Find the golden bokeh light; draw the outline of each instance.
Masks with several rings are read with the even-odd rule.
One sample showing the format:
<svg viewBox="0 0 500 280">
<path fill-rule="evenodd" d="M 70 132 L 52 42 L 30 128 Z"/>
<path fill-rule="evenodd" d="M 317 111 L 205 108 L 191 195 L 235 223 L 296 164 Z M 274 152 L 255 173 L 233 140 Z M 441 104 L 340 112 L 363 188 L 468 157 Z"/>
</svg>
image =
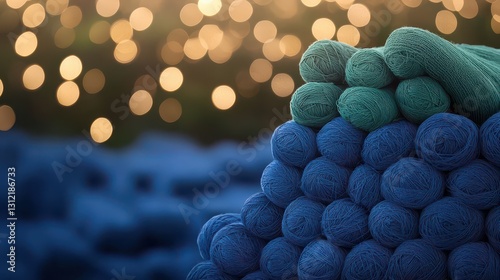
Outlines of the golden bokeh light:
<svg viewBox="0 0 500 280">
<path fill-rule="evenodd" d="M 167 42 L 169 42 L 174 41 L 179 43 L 182 45 L 186 44 L 185 43 L 189 38 L 189 36 L 185 30 L 180 28 L 176 28 L 169 33 L 167 37 Z"/>
<path fill-rule="evenodd" d="M 186 41 L 184 45 L 184 52 L 187 57 L 193 60 L 198 60 L 202 58 L 206 55 L 207 51 L 207 50 L 198 37 L 194 38 L 191 38 Z"/>
<path fill-rule="evenodd" d="M 16 116 L 14 111 L 10 106 L 6 105 L 2 105 L 1 107 L 0 105 L 0 131 L 7 131 L 11 129 L 14 125 L 16 120 Z"/>
<path fill-rule="evenodd" d="M 177 99 L 173 98 L 168 98 L 162 102 L 159 107 L 159 113 L 162 120 L 168 123 L 173 123 L 177 121 L 181 117 L 182 113 L 182 107 L 180 103 Z"/>
<path fill-rule="evenodd" d="M 98 44 L 102 44 L 108 41 L 110 37 L 110 31 L 111 25 L 106 21 L 96 21 L 91 27 L 89 33 L 89 38 L 93 43 Z"/>
<path fill-rule="evenodd" d="M 299 5 L 297 0 L 289 1 L 291 0 L 275 0 L 271 3 L 270 7 L 273 12 L 275 16 L 281 19 L 290 19 L 292 18 L 298 13 Z"/>
<path fill-rule="evenodd" d="M 236 99 L 236 95 L 233 89 L 230 87 L 226 85 L 222 85 L 217 87 L 213 90 L 211 98 L 213 103 L 215 107 L 221 110 L 226 110 L 231 108 L 235 103 Z"/>
<path fill-rule="evenodd" d="M 500 1 L 496 0 L 491 5 L 491 13 L 493 18 L 498 22 L 500 22 Z"/>
<path fill-rule="evenodd" d="M 113 127 L 111 123 L 107 118 L 101 117 L 99 118 L 98 118 L 91 124 L 90 129 L 90 134 L 93 140 L 97 143 L 103 143 L 107 141 L 111 136 L 113 132 Z"/>
<path fill-rule="evenodd" d="M 61 76 L 66 80 L 73 80 L 75 79 L 81 74 L 83 66 L 81 61 L 78 57 L 74 55 L 71 55 L 67 57 L 61 62 L 59 69 Z"/>
<path fill-rule="evenodd" d="M 500 22 L 496 21 L 493 17 L 491 20 L 491 27 L 494 33 L 496 34 L 500 34 Z"/>
<path fill-rule="evenodd" d="M 273 66 L 268 60 L 260 58 L 262 59 L 257 59 L 252 62 L 249 69 L 249 73 L 252 79 L 257 82 L 259 83 L 263 83 L 267 81 L 271 78 L 273 71 Z"/>
<path fill-rule="evenodd" d="M 54 36 L 54 42 L 57 47 L 62 49 L 67 48 L 73 44 L 75 40 L 76 37 L 75 30 L 64 27 L 60 27 L 56 32 Z"/>
<path fill-rule="evenodd" d="M 274 76 L 271 82 L 271 86 L 274 93 L 276 95 L 280 97 L 285 97 L 289 96 L 293 93 L 295 85 L 293 79 L 289 74 L 283 73 L 279 73 Z"/>
<path fill-rule="evenodd" d="M 270 61 L 275 62 L 280 60 L 284 57 L 284 53 L 281 51 L 280 46 L 280 40 L 276 39 L 270 41 L 263 44 L 262 51 L 266 59 Z"/>
<path fill-rule="evenodd" d="M 105 82 L 105 77 L 104 73 L 100 70 L 96 68 L 87 71 L 83 78 L 83 87 L 86 92 L 90 94 L 94 94 L 99 92 L 104 88 Z"/>
<path fill-rule="evenodd" d="M 248 21 L 251 17 L 253 13 L 253 6 L 248 1 L 244 0 L 236 0 L 231 3 L 228 10 L 230 16 L 233 21 L 238 22 L 244 22 Z"/>
<path fill-rule="evenodd" d="M 179 42 L 175 41 L 170 41 L 163 45 L 163 46 L 161 50 L 161 57 L 164 62 L 170 65 L 176 65 L 181 62 L 184 57 L 184 54 L 183 47 Z"/>
<path fill-rule="evenodd" d="M 363 27 L 367 25 L 370 21 L 371 17 L 371 15 L 369 10 L 365 5 L 357 3 L 351 6 L 348 10 L 348 18 L 351 24 L 357 27 Z"/>
<path fill-rule="evenodd" d="M 437 28 L 441 33 L 445 34 L 449 34 L 453 33 L 456 29 L 458 24 L 457 19 L 453 12 L 452 12 L 448 10 L 442 10 L 437 13 L 435 20 L 435 23 Z"/>
<path fill-rule="evenodd" d="M 230 21 L 229 23 L 228 32 L 230 34 L 234 37 L 240 39 L 247 37 L 251 30 L 250 22 L 243 22 L 239 23 L 239 22 Z"/>
<path fill-rule="evenodd" d="M 46 0 L 45 8 L 48 14 L 52 15 L 54 16 L 59 15 L 67 8 L 69 4 L 69 0 L 48 0 L 47 2 Z"/>
<path fill-rule="evenodd" d="M 28 0 L 6 0 L 6 4 L 11 8 L 14 9 L 18 9 L 25 5 Z"/>
<path fill-rule="evenodd" d="M 338 41 L 348 44 L 352 46 L 356 46 L 359 43 L 360 39 L 360 35 L 359 30 L 355 27 L 351 25 L 343 25 L 338 29 L 337 33 L 337 37 Z"/>
<path fill-rule="evenodd" d="M 293 35 L 286 35 L 281 38 L 280 43 L 281 44 L 279 44 L 281 52 L 283 52 L 285 56 L 292 57 L 300 53 L 302 46 L 302 44 L 300 40 L 297 36 Z"/>
<path fill-rule="evenodd" d="M 221 10 L 222 6 L 222 2 L 219 0 L 198 0 L 198 7 L 202 14 L 206 16 L 213 16 L 215 15 Z"/>
<path fill-rule="evenodd" d="M 321 2 L 321 0 L 301 0 L 301 2 L 304 6 L 309 7 L 311 8 L 316 6 L 320 4 Z"/>
<path fill-rule="evenodd" d="M 223 38 L 224 34 L 224 33 L 217 25 L 211 24 L 207 24 L 202 27 L 199 32 L 199 39 L 204 48 L 208 50 L 212 50 L 216 48 L 221 42 Z"/>
<path fill-rule="evenodd" d="M 137 31 L 143 31 L 147 29 L 152 24 L 153 20 L 153 14 L 148 8 L 144 7 L 139 7 L 132 12 L 129 19 L 130 20 L 130 24 L 133 29 Z"/>
<path fill-rule="evenodd" d="M 0 98 L 2 96 L 4 89 L 4 85 L 2 80 L 0 78 Z"/>
<path fill-rule="evenodd" d="M 348 10 L 350 7 L 354 2 L 354 0 L 336 0 L 336 2 L 339 6 L 341 8 L 344 10 Z M 334 0 L 333 2 L 335 2 Z"/>
<path fill-rule="evenodd" d="M 220 45 L 213 50 L 209 50 L 208 53 L 209 58 L 215 63 L 220 64 L 222 64 L 226 62 L 232 57 L 233 51 L 233 47 L 228 36 L 224 36 L 222 41 Z"/>
<path fill-rule="evenodd" d="M 114 59 L 120 63 L 125 64 L 129 63 L 135 59 L 138 53 L 138 47 L 137 45 L 134 41 L 130 40 L 124 40 L 117 44 L 114 50 Z"/>
<path fill-rule="evenodd" d="M 408 7 L 412 8 L 416 8 L 420 6 L 422 4 L 422 0 L 402 0 L 403 4 L 404 4 Z"/>
<path fill-rule="evenodd" d="M 195 26 L 201 22 L 203 18 L 203 15 L 199 9 L 197 4 L 193 3 L 189 3 L 182 7 L 179 15 L 181 20 L 183 24 L 190 27 Z"/>
<path fill-rule="evenodd" d="M 442 0 L 442 3 L 443 5 L 447 10 L 455 12 L 456 11 L 460 11 L 463 7 L 465 3 L 464 4 L 464 0 Z"/>
<path fill-rule="evenodd" d="M 126 40 L 130 40 L 132 38 L 133 34 L 133 29 L 128 20 L 122 19 L 113 23 L 110 29 L 110 34 L 112 39 L 115 43 L 119 43 Z"/>
<path fill-rule="evenodd" d="M 462 17 L 467 19 L 471 19 L 475 18 L 478 14 L 479 10 L 478 4 L 477 4 L 476 0 L 467 0 L 469 1 L 464 1 L 464 5 L 460 11 L 459 12 L 459 13 Z"/>
<path fill-rule="evenodd" d="M 22 78 L 24 87 L 29 90 L 35 90 L 41 87 L 45 80 L 45 73 L 43 69 L 40 65 L 35 64 L 26 68 L 26 69 L 23 74 Z"/>
<path fill-rule="evenodd" d="M 148 91 L 144 90 L 137 90 L 131 97 L 129 101 L 129 107 L 132 113 L 139 116 L 143 115 L 147 113 L 151 110 L 153 104 L 153 100 L 152 97 Z"/>
<path fill-rule="evenodd" d="M 17 39 L 14 47 L 15 51 L 18 55 L 22 57 L 26 57 L 32 54 L 36 49 L 38 45 L 38 41 L 36 36 L 33 32 L 29 31 L 25 31 L 27 32 L 22 33 Z"/>
<path fill-rule="evenodd" d="M 23 14 L 22 19 L 24 25 L 29 28 L 33 28 L 37 27 L 43 23 L 46 18 L 46 14 L 45 9 L 41 4 L 37 3 L 31 5 L 26 8 Z"/>
<path fill-rule="evenodd" d="M 183 82 L 184 78 L 182 72 L 176 67 L 169 67 L 162 71 L 160 75 L 159 82 L 161 87 L 166 91 L 171 92 L 175 91 L 180 88 Z"/>
<path fill-rule="evenodd" d="M 63 11 L 60 17 L 60 21 L 62 25 L 63 26 L 71 29 L 77 27 L 81 22 L 83 16 L 82 13 L 81 9 L 77 6 L 70 6 Z"/>
<path fill-rule="evenodd" d="M 254 0 L 252 1 L 258 5 L 263 6 L 264 6 L 268 5 L 274 0 Z"/>
<path fill-rule="evenodd" d="M 336 31 L 336 27 L 334 23 L 330 19 L 326 18 L 318 18 L 313 24 L 311 29 L 313 35 L 316 40 L 331 39 L 332 39 L 335 34 Z"/>
<path fill-rule="evenodd" d="M 56 96 L 58 101 L 60 105 L 65 106 L 70 106 L 76 103 L 80 95 L 80 91 L 78 86 L 75 82 L 71 81 L 67 81 L 63 83 L 58 87 Z"/>
<path fill-rule="evenodd" d="M 255 37 L 259 42 L 264 43 L 265 43 L 272 40 L 276 37 L 277 33 L 277 29 L 276 25 L 272 22 L 268 20 L 264 20 L 257 22 L 257 23 L 254 27 L 253 33 Z"/>
<path fill-rule="evenodd" d="M 116 14 L 118 10 L 120 7 L 120 0 L 97 0 L 96 5 L 96 10 L 99 15 L 103 17 L 110 17 Z"/>
</svg>

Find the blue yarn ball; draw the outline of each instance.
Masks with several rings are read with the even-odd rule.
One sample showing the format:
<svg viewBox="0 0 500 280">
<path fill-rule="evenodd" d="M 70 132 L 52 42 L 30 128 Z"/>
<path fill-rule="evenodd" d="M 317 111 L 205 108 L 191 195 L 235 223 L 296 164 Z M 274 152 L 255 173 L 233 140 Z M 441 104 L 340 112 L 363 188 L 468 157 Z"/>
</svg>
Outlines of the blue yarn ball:
<svg viewBox="0 0 500 280">
<path fill-rule="evenodd" d="M 234 279 L 234 278 L 221 272 L 211 261 L 204 261 L 195 265 L 192 269 L 187 276 L 186 280 L 230 280 Z"/>
<path fill-rule="evenodd" d="M 262 251 L 260 262 L 260 268 L 263 273 L 268 276 L 275 279 L 288 279 L 297 277 L 297 269 L 298 261 L 302 251 L 302 248 L 289 242 L 283 237 L 279 237 L 269 242 Z"/>
<path fill-rule="evenodd" d="M 261 178 L 261 186 L 262 190 L 273 203 L 280 207 L 285 208 L 294 200 L 299 197 L 304 195 L 300 188 L 302 175 L 302 169 L 284 164 L 282 162 L 274 160 L 264 169 Z"/>
<path fill-rule="evenodd" d="M 414 141 L 417 131 L 417 127 L 413 124 L 405 120 L 401 120 L 389 124 L 369 133 L 365 140 L 362 151 L 362 157 L 365 163 L 382 172 L 401 158 L 411 155 L 414 151 Z"/>
<path fill-rule="evenodd" d="M 336 164 L 324 157 L 320 157 L 311 161 L 304 170 L 302 178 L 301 191 L 309 198 L 327 204 L 337 199 L 342 198 L 347 196 L 346 191 L 349 178 L 351 171 Z"/>
<path fill-rule="evenodd" d="M 242 222 L 251 233 L 260 238 L 268 240 L 281 236 L 281 226 L 283 217 L 284 209 L 277 206 L 268 199 L 264 193 L 260 192 L 253 195 L 246 200 L 241 210 L 241 218 Z"/>
<path fill-rule="evenodd" d="M 319 240 L 313 241 L 305 247 L 300 257 L 298 265 L 298 273 L 299 279 L 331 280 L 340 278 L 345 258 L 345 253 L 343 249 L 325 240 Z"/>
<path fill-rule="evenodd" d="M 380 190 L 381 174 L 376 170 L 372 167 L 366 164 L 362 164 L 355 168 L 351 174 L 348 184 L 347 192 L 352 201 L 364 207 L 369 210 L 379 202 L 383 199 Z"/>
<path fill-rule="evenodd" d="M 371 237 L 368 226 L 368 214 L 367 210 L 351 201 L 349 198 L 344 199 L 336 200 L 327 206 L 323 214 L 321 223 L 323 235 L 326 236 L 329 241 L 338 246 L 350 248 Z"/>
<path fill-rule="evenodd" d="M 447 180 L 447 189 L 451 195 L 458 198 L 468 205 L 480 210 L 486 210 L 500 204 L 500 170 L 486 161 L 478 159 L 479 160 L 474 160 L 465 166 L 458 168 L 449 173 Z"/>
<path fill-rule="evenodd" d="M 386 200 L 373 207 L 369 215 L 368 223 L 370 232 L 373 238 L 374 239 L 384 246 L 389 248 L 393 248 L 398 246 L 405 241 L 417 238 L 419 234 L 419 219 L 418 212 L 414 210 L 405 208 Z"/>
<path fill-rule="evenodd" d="M 445 171 L 449 171 L 465 165 L 479 156 L 479 130 L 476 124 L 472 120 L 460 115 L 448 113 L 439 113 L 430 117 L 419 126 L 415 140 L 417 155 L 439 170 Z"/>
<path fill-rule="evenodd" d="M 399 247 L 397 247 L 390 259 L 387 271 L 386 272 L 386 279 L 396 280 L 401 279 L 423 280 L 436 279 L 445 279 L 446 275 L 446 257 L 445 253 L 429 244 L 429 243 L 421 239 L 404 241 Z"/>
<path fill-rule="evenodd" d="M 307 164 L 309 162 L 316 157 L 317 152 L 316 139 L 316 134 L 312 129 L 301 125 L 293 121 L 289 121 L 276 128 L 271 139 L 271 147 L 273 158 L 289 165 L 304 168 Z"/>
<path fill-rule="evenodd" d="M 443 197 L 445 186 L 445 176 L 439 171 L 420 159 L 414 158 L 403 158 L 391 166 L 383 173 L 381 183 L 381 194 L 385 199 L 404 207 L 416 209 L 421 209 Z"/>
<path fill-rule="evenodd" d="M 487 216 L 485 224 L 486 232 L 486 234 L 488 238 L 488 242 L 495 248 L 498 253 L 500 253 L 500 206 L 496 206 L 490 210 Z"/>
<path fill-rule="evenodd" d="M 223 272 L 233 276 L 242 277 L 249 273 L 259 269 L 259 262 L 262 250 L 265 245 L 265 241 L 255 236 L 240 223 L 234 223 L 224 227 L 216 233 L 211 244 L 210 253 L 211 259 L 216 266 Z"/>
<path fill-rule="evenodd" d="M 449 276 L 453 279 L 481 280 L 486 279 L 499 279 L 500 275 L 500 257 L 491 245 L 485 242 L 475 242 L 473 243 L 468 243 L 454 249 L 450 254 L 448 260 L 448 266 Z"/>
<path fill-rule="evenodd" d="M 483 236 L 484 220 L 483 214 L 479 211 L 465 204 L 456 198 L 450 197 L 444 197 L 423 209 L 420 216 L 419 232 L 422 237 L 438 249 L 451 250 L 466 243 L 478 241 Z"/>
<path fill-rule="evenodd" d="M 335 163 L 342 166 L 352 168 L 358 165 L 361 161 L 361 152 L 364 140 L 366 136 L 366 132 L 356 128 L 341 117 L 337 117 L 323 126 L 317 135 L 316 139 L 319 152 L 324 156 Z"/>
<path fill-rule="evenodd" d="M 486 120 L 481 126 L 480 130 L 481 152 L 484 157 L 489 161 L 495 165 L 500 168 L 500 145 L 497 143 L 500 143 L 500 111 Z"/>
<path fill-rule="evenodd" d="M 304 247 L 313 240 L 321 236 L 321 219 L 325 206 L 319 202 L 304 197 L 300 197 L 295 200 L 285 209 L 282 225 L 282 231 L 285 238 L 293 244 Z"/>
<path fill-rule="evenodd" d="M 271 280 L 273 279 L 265 275 L 262 271 L 258 270 L 259 271 L 256 271 L 246 275 L 246 276 L 241 279 L 242 280 Z"/>
<path fill-rule="evenodd" d="M 205 260 L 210 260 L 210 249 L 213 238 L 218 231 L 227 225 L 241 221 L 240 214 L 229 213 L 217 215 L 211 218 L 205 223 L 201 229 L 197 238 L 197 243 L 201 257 Z"/>
<path fill-rule="evenodd" d="M 383 246 L 374 240 L 370 239 L 362 242 L 354 247 L 352 249 L 346 256 L 342 273 L 341 280 L 364 280 L 368 279 L 375 280 L 383 280 L 392 254 L 391 250 Z"/>
</svg>

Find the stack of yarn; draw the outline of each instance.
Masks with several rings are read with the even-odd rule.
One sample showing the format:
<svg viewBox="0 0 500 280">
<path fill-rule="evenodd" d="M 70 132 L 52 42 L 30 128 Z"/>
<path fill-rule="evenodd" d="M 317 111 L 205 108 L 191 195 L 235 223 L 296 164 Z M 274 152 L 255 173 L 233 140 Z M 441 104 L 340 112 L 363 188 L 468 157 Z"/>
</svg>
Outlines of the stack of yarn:
<svg viewBox="0 0 500 280">
<path fill-rule="evenodd" d="M 261 179 L 262 192 L 249 197 L 239 214 L 222 214 L 207 220 L 198 237 L 198 245 L 203 261 L 191 269 L 188 279 L 498 279 L 500 272 L 500 114 L 500 51 L 486 47 L 453 44 L 425 30 L 407 27 L 393 31 L 383 48 L 359 49 L 337 42 L 325 40 L 313 43 L 305 52 L 300 62 L 300 72 L 306 83 L 297 89 L 291 100 L 292 119 L 276 129 L 271 140 L 273 160 L 264 170 Z"/>
</svg>

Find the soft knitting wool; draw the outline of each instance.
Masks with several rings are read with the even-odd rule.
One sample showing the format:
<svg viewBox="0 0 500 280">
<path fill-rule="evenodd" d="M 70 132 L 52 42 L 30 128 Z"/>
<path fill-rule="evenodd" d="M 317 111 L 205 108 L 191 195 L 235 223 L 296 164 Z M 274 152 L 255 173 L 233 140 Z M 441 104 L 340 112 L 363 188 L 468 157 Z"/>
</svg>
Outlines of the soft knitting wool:
<svg viewBox="0 0 500 280">
<path fill-rule="evenodd" d="M 261 185 L 262 191 L 267 195 L 268 199 L 281 208 L 285 208 L 294 200 L 299 197 L 304 195 L 300 188 L 302 175 L 302 170 L 296 167 L 285 164 L 279 161 L 274 160 L 264 169 L 261 178 Z"/>
<path fill-rule="evenodd" d="M 365 49 L 361 49 L 354 53 L 348 61 L 345 70 L 346 80 L 350 87 L 359 86 L 377 88 L 382 88 L 389 85 L 394 81 L 395 77 L 394 75 L 384 61 L 383 52 L 383 47 L 377 47 L 379 48 Z"/>
<path fill-rule="evenodd" d="M 197 242 L 201 257 L 205 260 L 210 260 L 210 248 L 213 238 L 218 231 L 227 225 L 241 221 L 240 214 L 226 213 L 228 214 L 223 214 L 217 215 L 211 218 L 203 225 L 197 238 Z"/>
<path fill-rule="evenodd" d="M 343 265 L 345 258 L 345 253 L 343 249 L 325 240 L 320 239 L 310 242 L 304 249 L 300 257 L 298 267 L 298 273 L 299 279 L 306 279 L 325 280 L 338 279 L 341 275 Z"/>
<path fill-rule="evenodd" d="M 467 280 L 497 279 L 500 275 L 500 256 L 495 251 L 491 245 L 485 242 L 474 242 L 465 244 L 451 251 L 448 260 L 448 268 L 450 279 L 469 279 Z"/>
<path fill-rule="evenodd" d="M 242 222 L 249 231 L 256 236 L 266 240 L 271 240 L 282 235 L 281 230 L 281 225 L 283 217 L 284 209 L 277 206 L 268 199 L 264 193 L 260 192 L 253 195 L 246 200 L 241 210 L 241 218 Z"/>
<path fill-rule="evenodd" d="M 351 174 L 348 185 L 347 192 L 352 201 L 364 207 L 369 210 L 379 202 L 383 199 L 383 198 L 380 192 L 380 188 L 381 174 L 376 170 L 372 167 L 366 164 L 362 164 L 355 168 Z"/>
<path fill-rule="evenodd" d="M 490 210 L 487 216 L 485 224 L 486 234 L 488 238 L 488 242 L 494 247 L 496 251 L 500 254 L 500 206 L 496 206 Z"/>
<path fill-rule="evenodd" d="M 234 279 L 234 278 L 221 272 L 211 261 L 203 261 L 205 262 L 201 262 L 194 266 L 187 276 L 186 280 L 230 280 Z"/>
<path fill-rule="evenodd" d="M 260 261 L 260 267 L 263 273 L 268 276 L 275 279 L 288 279 L 297 277 L 297 269 L 298 261 L 302 251 L 302 248 L 289 242 L 283 237 L 279 237 L 269 242 L 263 249 Z"/>
<path fill-rule="evenodd" d="M 278 127 L 274 132 L 271 139 L 271 147 L 273 158 L 286 164 L 302 168 L 306 166 L 308 162 L 315 158 L 317 153 L 316 138 L 315 132 L 310 128 L 301 125 L 293 121 L 288 121 Z"/>
<path fill-rule="evenodd" d="M 492 116 L 485 122 L 482 125 L 480 129 L 481 152 L 484 157 L 489 161 L 495 165 L 500 168 L 500 115 L 500 111 Z"/>
<path fill-rule="evenodd" d="M 291 203 L 285 210 L 282 225 L 282 231 L 285 238 L 290 242 L 296 245 L 303 247 L 313 240 L 321 236 L 321 222 L 322 216 L 325 206 L 319 202 L 311 200 L 305 197 L 299 197 Z"/>
<path fill-rule="evenodd" d="M 246 276 L 241 279 L 242 280 L 271 280 L 273 279 L 265 275 L 262 271 L 258 270 L 259 271 L 256 271 L 246 275 Z"/>
<path fill-rule="evenodd" d="M 347 254 L 342 272 L 341 279 L 344 280 L 364 280 L 368 279 L 375 280 L 383 280 L 388 267 L 389 261 L 392 254 L 391 250 L 383 246 L 371 238 L 357 245 Z"/>
</svg>

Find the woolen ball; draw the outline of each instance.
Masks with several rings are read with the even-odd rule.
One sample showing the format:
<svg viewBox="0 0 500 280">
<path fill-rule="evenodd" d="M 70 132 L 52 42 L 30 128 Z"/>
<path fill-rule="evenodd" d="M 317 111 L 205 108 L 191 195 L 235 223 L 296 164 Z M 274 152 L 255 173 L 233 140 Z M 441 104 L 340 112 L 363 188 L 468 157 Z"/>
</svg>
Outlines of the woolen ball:
<svg viewBox="0 0 500 280">
<path fill-rule="evenodd" d="M 263 248 L 260 261 L 260 268 L 263 273 L 268 276 L 275 279 L 288 279 L 297 277 L 297 269 L 298 261 L 302 251 L 302 248 L 289 242 L 282 236 L 271 241 Z"/>
<path fill-rule="evenodd" d="M 500 204 L 500 170 L 488 162 L 484 160 L 477 159 L 462 167 L 456 169 L 450 172 L 447 178 L 447 188 L 452 197 L 456 197 L 463 201 L 466 204 L 480 210 L 486 210 Z"/>
<path fill-rule="evenodd" d="M 284 164 L 282 162 L 274 160 L 264 169 L 261 178 L 261 186 L 262 190 L 273 203 L 280 207 L 285 208 L 294 200 L 299 197 L 304 195 L 300 188 L 302 175 L 302 169 L 292 166 Z"/>
<path fill-rule="evenodd" d="M 309 162 L 316 157 L 317 152 L 316 139 L 316 134 L 312 129 L 301 125 L 293 121 L 288 121 L 276 128 L 271 138 L 271 150 L 274 159 L 289 165 L 304 168 L 307 164 Z"/>
<path fill-rule="evenodd" d="M 382 175 L 381 188 L 381 194 L 387 200 L 404 207 L 416 209 L 421 209 L 443 197 L 445 186 L 445 177 L 441 172 L 422 160 L 417 158 L 403 158 L 388 168 Z"/>
<path fill-rule="evenodd" d="M 374 240 L 370 239 L 362 242 L 354 247 L 352 249 L 346 256 L 342 273 L 341 279 L 346 280 L 364 280 L 368 279 L 375 280 L 383 280 L 392 254 L 392 251 Z"/>
<path fill-rule="evenodd" d="M 352 87 L 357 86 L 361 86 L 375 88 L 382 88 L 392 83 L 395 78 L 394 75 L 386 64 L 383 57 L 383 48 L 368 48 L 364 49 L 361 49 L 354 53 L 348 61 L 346 67 L 345 74 L 347 83 Z"/>
<path fill-rule="evenodd" d="M 415 141 L 417 155 L 439 170 L 445 171 L 449 171 L 465 165 L 479 156 L 479 130 L 476 124 L 469 119 L 460 115 L 448 113 L 439 113 L 430 117 L 421 124 L 418 129 Z"/>
<path fill-rule="evenodd" d="M 495 165 L 500 168 L 500 145 L 497 143 L 500 143 L 500 111 L 486 120 L 481 126 L 480 130 L 481 152 L 484 157 L 489 161 Z"/>
<path fill-rule="evenodd" d="M 304 279 L 327 280 L 340 278 L 345 258 L 345 254 L 344 250 L 328 241 L 319 239 L 312 242 L 305 247 L 300 257 L 298 265 L 298 273 L 299 279 Z"/>
<path fill-rule="evenodd" d="M 402 207 L 389 201 L 386 200 L 379 203 L 373 207 L 369 215 L 368 224 L 371 235 L 374 239 L 384 246 L 389 248 L 393 248 L 398 246 L 405 241 L 417 238 L 419 234 L 419 219 L 418 212 L 414 210 Z"/>
<path fill-rule="evenodd" d="M 350 170 L 334 163 L 328 159 L 322 156 L 311 161 L 304 170 L 301 185 L 301 189 L 307 197 L 313 200 L 322 202 L 327 204 L 337 199 L 342 198 L 347 196 L 346 191 L 350 174 Z"/>
<path fill-rule="evenodd" d="M 382 172 L 401 158 L 411 155 L 414 151 L 415 142 L 414 142 L 417 130 L 416 126 L 405 120 L 401 120 L 389 124 L 369 133 L 365 140 L 362 150 L 362 157 L 365 163 Z"/>
<path fill-rule="evenodd" d="M 273 279 L 265 275 L 262 271 L 258 270 L 259 271 L 256 271 L 246 275 L 246 276 L 241 279 L 242 280 L 271 280 Z"/>
<path fill-rule="evenodd" d="M 211 244 L 210 253 L 211 259 L 216 266 L 223 272 L 233 276 L 242 277 L 249 273 L 258 269 L 262 249 L 265 245 L 265 241 L 255 236 L 240 223 L 234 223 L 224 227 L 216 233 Z"/>
<path fill-rule="evenodd" d="M 213 238 L 218 231 L 227 225 L 241 221 L 240 214 L 227 213 L 225 214 L 220 214 L 213 217 L 206 222 L 201 229 L 197 238 L 197 242 L 199 250 L 201 257 L 205 260 L 210 260 L 210 248 Z"/>
<path fill-rule="evenodd" d="M 353 202 L 362 206 L 369 210 L 379 202 L 383 199 L 380 190 L 381 174 L 376 170 L 372 167 L 366 164 L 362 164 L 355 168 L 351 174 L 348 184 L 347 192 L 349 196 Z"/>
<path fill-rule="evenodd" d="M 281 227 L 284 211 L 284 209 L 279 207 L 271 202 L 264 193 L 260 192 L 253 195 L 246 200 L 241 210 L 241 218 L 242 222 L 251 233 L 260 238 L 268 240 L 281 236 Z"/>
<path fill-rule="evenodd" d="M 234 279 L 234 278 L 221 272 L 211 261 L 204 261 L 197 264 L 192 268 L 187 277 L 186 280 L 230 280 Z"/>
<path fill-rule="evenodd" d="M 485 224 L 486 234 L 488 238 L 488 242 L 494 247 L 499 254 L 500 254 L 500 206 L 496 206 L 490 210 L 487 216 Z"/>
<path fill-rule="evenodd" d="M 299 197 L 291 203 L 285 210 L 282 225 L 282 231 L 285 238 L 290 242 L 296 245 L 304 247 L 313 240 L 321 236 L 321 219 L 325 206 L 319 202 L 310 199 L 305 197 Z"/>
<path fill-rule="evenodd" d="M 321 223 L 323 235 L 331 242 L 335 245 L 350 248 L 371 237 L 368 226 L 368 214 L 367 210 L 351 201 L 349 198 L 344 199 L 336 200 L 327 206 L 323 214 Z"/>
<path fill-rule="evenodd" d="M 472 243 L 468 243 L 454 249 L 450 254 L 448 260 L 448 268 L 450 279 L 465 279 L 469 280 L 496 279 L 500 276 L 500 257 L 491 245 L 485 242 L 474 242 Z"/>
<path fill-rule="evenodd" d="M 366 132 L 356 128 L 341 117 L 337 117 L 321 128 L 316 137 L 317 145 L 319 152 L 324 156 L 335 163 L 342 166 L 352 168 L 358 165 L 361 161 L 361 152 L 366 134 Z"/>
<path fill-rule="evenodd" d="M 429 243 L 421 239 L 416 239 L 403 242 L 394 252 L 389 261 L 388 268 L 386 272 L 386 279 L 407 279 L 418 280 L 441 279 L 445 279 L 446 275 L 446 257 L 445 253 L 429 244 Z"/>
<path fill-rule="evenodd" d="M 419 232 L 423 239 L 427 241 L 438 249 L 451 250 L 466 243 L 478 241 L 483 236 L 484 220 L 483 213 L 465 204 L 456 198 L 450 197 L 444 197 L 423 209 L 420 216 Z"/>
</svg>

